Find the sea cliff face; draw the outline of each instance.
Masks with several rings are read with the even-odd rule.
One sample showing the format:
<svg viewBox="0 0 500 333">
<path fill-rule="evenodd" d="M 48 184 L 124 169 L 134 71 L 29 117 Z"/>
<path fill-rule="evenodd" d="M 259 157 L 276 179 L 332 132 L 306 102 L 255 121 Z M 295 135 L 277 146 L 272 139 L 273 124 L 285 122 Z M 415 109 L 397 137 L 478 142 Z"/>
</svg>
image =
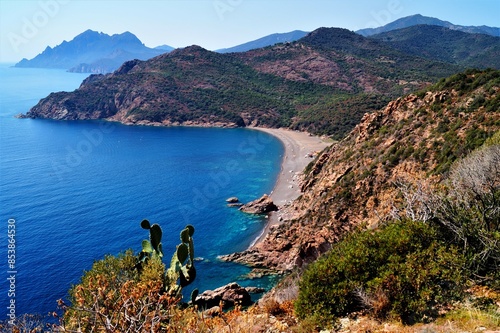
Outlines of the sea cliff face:
<svg viewBox="0 0 500 333">
<path fill-rule="evenodd" d="M 222 257 L 223 259 L 243 263 L 255 268 L 256 273 L 286 272 L 316 259 L 349 231 L 361 227 L 373 228 L 391 218 L 391 213 L 403 200 L 397 186 L 403 184 L 419 184 L 432 187 L 443 180 L 452 163 L 477 147 L 489 136 L 500 129 L 500 71 L 492 71 L 486 73 L 474 72 L 454 76 L 417 95 L 411 94 L 391 102 L 382 110 L 364 116 L 361 122 L 346 138 L 326 149 L 306 170 L 301 186 L 302 196 L 284 211 L 279 213 L 285 218 L 282 224 L 272 229 L 263 241 L 243 252 Z"/>
</svg>

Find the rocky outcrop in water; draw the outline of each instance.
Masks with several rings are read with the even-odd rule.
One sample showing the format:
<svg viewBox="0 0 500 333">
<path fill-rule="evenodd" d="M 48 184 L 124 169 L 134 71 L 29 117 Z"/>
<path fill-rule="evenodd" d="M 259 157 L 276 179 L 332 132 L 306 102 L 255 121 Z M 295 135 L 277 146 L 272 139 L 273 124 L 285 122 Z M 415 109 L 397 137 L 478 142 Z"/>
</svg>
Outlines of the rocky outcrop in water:
<svg viewBox="0 0 500 333">
<path fill-rule="evenodd" d="M 264 194 L 262 197 L 256 200 L 250 202 L 240 207 L 240 210 L 246 213 L 253 214 L 263 214 L 278 210 L 278 208 L 267 194 Z"/>
</svg>

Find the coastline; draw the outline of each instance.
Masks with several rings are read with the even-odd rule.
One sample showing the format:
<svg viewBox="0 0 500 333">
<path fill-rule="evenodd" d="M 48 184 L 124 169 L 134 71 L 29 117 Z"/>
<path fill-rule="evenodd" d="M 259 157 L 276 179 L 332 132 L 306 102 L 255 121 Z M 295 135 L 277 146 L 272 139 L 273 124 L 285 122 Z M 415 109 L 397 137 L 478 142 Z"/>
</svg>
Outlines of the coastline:
<svg viewBox="0 0 500 333">
<path fill-rule="evenodd" d="M 325 148 L 331 145 L 333 141 L 303 132 L 280 128 L 279 129 L 271 128 L 251 127 L 251 129 L 262 131 L 274 136 L 281 141 L 284 147 L 284 155 L 282 161 L 280 173 L 272 191 L 269 195 L 277 207 L 279 211 L 270 213 L 266 225 L 259 236 L 251 243 L 250 248 L 262 241 L 266 236 L 271 228 L 282 223 L 283 217 L 287 213 L 283 210 L 301 195 L 299 184 L 303 171 L 310 162 L 313 161 L 315 156 Z"/>
</svg>

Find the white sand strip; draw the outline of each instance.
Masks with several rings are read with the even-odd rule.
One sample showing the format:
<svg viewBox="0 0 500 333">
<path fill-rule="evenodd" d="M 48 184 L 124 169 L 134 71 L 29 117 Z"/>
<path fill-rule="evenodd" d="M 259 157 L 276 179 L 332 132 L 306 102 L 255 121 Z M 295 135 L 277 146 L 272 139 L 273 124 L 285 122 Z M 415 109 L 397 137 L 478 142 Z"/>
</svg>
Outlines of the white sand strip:
<svg viewBox="0 0 500 333">
<path fill-rule="evenodd" d="M 320 152 L 326 147 L 332 144 L 332 140 L 313 136 L 308 133 L 285 129 L 255 128 L 254 129 L 266 132 L 276 137 L 283 143 L 285 150 L 280 174 L 273 190 L 270 196 L 273 201 L 280 209 L 300 196 L 299 180 L 304 169 L 313 160 L 313 156 Z M 280 223 L 276 214 L 271 214 L 267 225 L 262 233 L 254 243 L 262 240 L 268 232 L 270 227 Z"/>
</svg>

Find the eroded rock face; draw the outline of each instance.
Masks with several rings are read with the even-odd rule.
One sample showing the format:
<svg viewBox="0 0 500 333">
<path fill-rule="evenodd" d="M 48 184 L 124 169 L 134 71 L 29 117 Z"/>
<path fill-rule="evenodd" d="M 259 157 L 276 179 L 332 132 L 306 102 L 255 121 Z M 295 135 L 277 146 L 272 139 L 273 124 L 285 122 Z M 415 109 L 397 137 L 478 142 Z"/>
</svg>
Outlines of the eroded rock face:
<svg viewBox="0 0 500 333">
<path fill-rule="evenodd" d="M 237 304 L 244 306 L 247 306 L 252 304 L 251 296 L 247 290 L 236 283 L 231 283 L 229 284 L 214 290 L 209 290 L 205 291 L 196 298 L 195 304 L 201 309 L 209 309 L 214 307 L 218 307 L 221 301 L 223 302 L 223 308 L 229 308 Z"/>
<path fill-rule="evenodd" d="M 246 204 L 241 207 L 240 210 L 246 213 L 255 214 L 263 214 L 278 210 L 278 208 L 267 194 L 264 194 L 262 197 Z"/>
</svg>

